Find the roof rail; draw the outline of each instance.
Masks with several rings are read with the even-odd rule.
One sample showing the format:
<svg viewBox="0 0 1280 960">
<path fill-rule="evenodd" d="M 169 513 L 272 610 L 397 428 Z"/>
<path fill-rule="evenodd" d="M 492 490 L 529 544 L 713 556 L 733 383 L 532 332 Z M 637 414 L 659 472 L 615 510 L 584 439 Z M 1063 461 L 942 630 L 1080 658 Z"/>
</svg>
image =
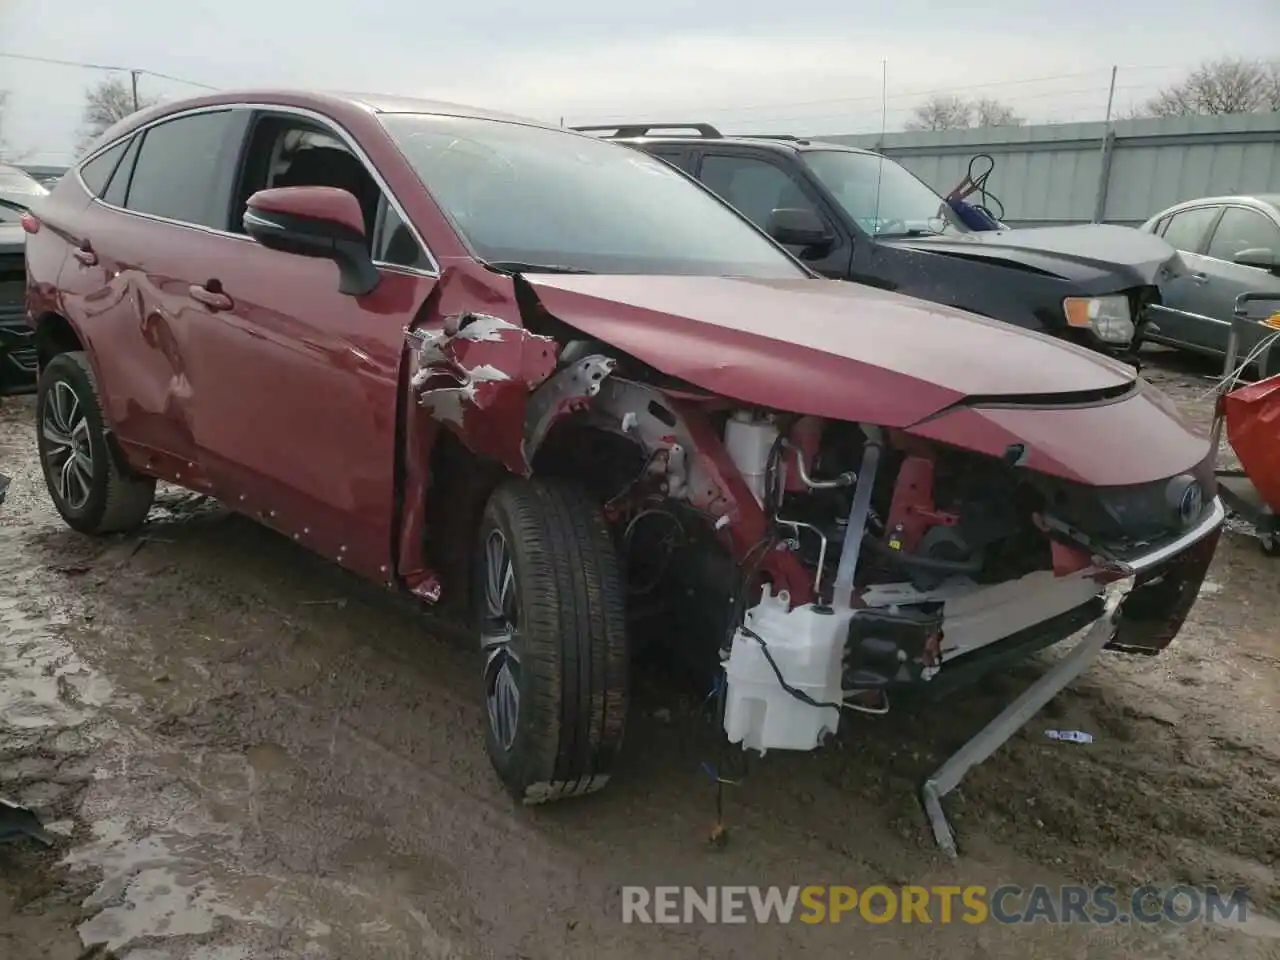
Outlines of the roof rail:
<svg viewBox="0 0 1280 960">
<path fill-rule="evenodd" d="M 641 123 L 639 124 L 615 124 L 576 126 L 570 127 L 577 132 L 615 131 L 610 138 L 627 138 L 648 136 L 652 130 L 695 130 L 702 138 L 722 138 L 720 131 L 712 125 L 704 123 Z"/>
<path fill-rule="evenodd" d="M 808 142 L 809 138 L 785 134 L 735 134 L 732 136 L 748 139 L 769 139 L 798 142 Z"/>
</svg>

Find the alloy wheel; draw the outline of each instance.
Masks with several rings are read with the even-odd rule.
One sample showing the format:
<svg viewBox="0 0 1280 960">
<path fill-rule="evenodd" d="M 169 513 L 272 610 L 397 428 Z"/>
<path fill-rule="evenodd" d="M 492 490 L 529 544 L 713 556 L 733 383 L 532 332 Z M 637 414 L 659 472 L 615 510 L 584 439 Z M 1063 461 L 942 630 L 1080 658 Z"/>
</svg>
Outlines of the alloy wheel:
<svg viewBox="0 0 1280 960">
<path fill-rule="evenodd" d="M 44 457 L 49 476 L 59 498 L 67 509 L 77 511 L 83 508 L 91 496 L 94 471 L 93 456 L 88 422 L 85 409 L 71 385 L 59 379 L 53 386 L 44 405 L 41 429 L 45 443 Z"/>
<path fill-rule="evenodd" d="M 515 741 L 518 725 L 520 698 L 519 682 L 520 676 L 518 605 L 518 588 L 510 550 L 503 534 L 495 528 L 485 542 L 483 565 L 483 606 L 481 616 L 481 645 L 485 654 L 484 681 L 489 724 L 495 740 L 504 751 L 510 751 Z"/>
</svg>

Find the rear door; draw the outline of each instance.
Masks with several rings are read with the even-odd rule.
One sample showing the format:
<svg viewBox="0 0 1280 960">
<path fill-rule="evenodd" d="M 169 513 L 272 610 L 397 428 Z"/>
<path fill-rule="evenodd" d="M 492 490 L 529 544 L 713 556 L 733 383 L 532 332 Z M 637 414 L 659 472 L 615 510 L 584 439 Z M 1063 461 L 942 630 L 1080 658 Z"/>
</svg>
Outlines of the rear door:
<svg viewBox="0 0 1280 960">
<path fill-rule="evenodd" d="M 75 220 L 73 255 L 63 267 L 59 281 L 71 314 L 89 343 L 109 421 L 128 458 L 159 475 L 198 489 L 207 488 L 207 479 L 194 437 L 192 324 L 202 321 L 206 311 L 190 294 L 201 273 L 216 268 L 218 231 L 225 226 L 231 183 L 249 112 L 223 107 L 184 114 L 152 124 L 102 154 L 102 165 L 82 170 L 82 181 L 96 196 Z"/>
<path fill-rule="evenodd" d="M 1159 330 L 1153 331 L 1148 328 L 1148 337 L 1200 352 L 1214 354 L 1225 350 L 1226 331 L 1218 328 L 1213 319 L 1228 319 L 1214 316 L 1213 301 L 1207 290 L 1211 281 L 1212 264 L 1204 255 L 1213 228 L 1222 212 L 1221 205 L 1207 204 L 1180 209 L 1166 219 L 1156 230 L 1169 244 L 1179 251 L 1187 267 L 1187 273 L 1161 285 L 1160 292 L 1162 302 L 1149 308 L 1150 319 Z"/>
</svg>

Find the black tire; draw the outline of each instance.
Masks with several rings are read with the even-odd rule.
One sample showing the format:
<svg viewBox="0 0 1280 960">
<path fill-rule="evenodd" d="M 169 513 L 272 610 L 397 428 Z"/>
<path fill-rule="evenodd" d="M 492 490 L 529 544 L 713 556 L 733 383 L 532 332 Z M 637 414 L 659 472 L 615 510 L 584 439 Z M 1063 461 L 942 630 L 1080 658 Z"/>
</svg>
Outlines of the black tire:
<svg viewBox="0 0 1280 960">
<path fill-rule="evenodd" d="M 496 489 L 486 505 L 480 526 L 475 571 L 475 623 L 482 643 L 487 747 L 493 767 L 509 792 L 525 804 L 537 804 L 595 792 L 606 785 L 623 740 L 629 696 L 629 667 L 623 582 L 614 546 L 600 508 L 581 488 L 553 480 L 510 480 Z M 494 537 L 502 542 L 509 564 L 495 560 Z M 510 645 L 486 646 L 485 637 L 512 636 Z M 509 593 L 501 589 L 507 565 L 514 574 Z M 505 703 L 508 722 L 504 727 L 496 712 Z M 498 693 L 516 691 L 515 703 Z M 497 606 L 505 611 L 500 617 L 490 614 Z M 514 622 L 515 633 L 503 633 Z"/>
<path fill-rule="evenodd" d="M 1265 533 L 1260 536 L 1260 545 L 1263 554 L 1269 557 L 1275 557 L 1280 556 L 1280 540 L 1275 533 Z"/>
<path fill-rule="evenodd" d="M 36 409 L 37 447 L 47 488 L 57 510 L 68 525 L 80 533 L 101 534 L 131 530 L 144 522 L 154 499 L 155 479 L 134 477 L 123 471 L 107 441 L 100 397 L 92 369 L 85 353 L 78 351 L 56 355 L 45 367 L 38 381 Z M 67 416 L 63 405 L 74 398 L 76 424 L 68 434 L 78 446 L 64 447 L 47 428 Z M 57 468 L 77 449 L 88 454 L 88 461 L 67 484 L 59 485 L 65 473 Z"/>
</svg>

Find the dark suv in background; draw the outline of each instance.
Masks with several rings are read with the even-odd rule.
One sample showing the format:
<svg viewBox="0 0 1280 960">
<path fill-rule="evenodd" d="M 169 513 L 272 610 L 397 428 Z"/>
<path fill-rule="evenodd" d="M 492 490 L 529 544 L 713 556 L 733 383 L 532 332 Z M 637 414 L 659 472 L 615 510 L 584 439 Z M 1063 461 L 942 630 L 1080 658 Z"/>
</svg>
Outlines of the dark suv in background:
<svg viewBox="0 0 1280 960">
<path fill-rule="evenodd" d="M 863 149 L 788 136 L 725 136 L 709 124 L 627 124 L 575 127 L 578 131 L 602 133 L 664 159 L 712 189 L 812 268 L 824 275 L 900 292 L 1057 336 L 1134 363 L 1142 339 L 1146 307 L 1159 300 L 1158 285 L 1183 271 L 1178 253 L 1161 239 L 1127 227 L 1095 224 L 980 232 L 967 229 L 940 195 L 893 159 Z M 692 135 L 657 135 L 661 131 L 690 130 Z"/>
</svg>

